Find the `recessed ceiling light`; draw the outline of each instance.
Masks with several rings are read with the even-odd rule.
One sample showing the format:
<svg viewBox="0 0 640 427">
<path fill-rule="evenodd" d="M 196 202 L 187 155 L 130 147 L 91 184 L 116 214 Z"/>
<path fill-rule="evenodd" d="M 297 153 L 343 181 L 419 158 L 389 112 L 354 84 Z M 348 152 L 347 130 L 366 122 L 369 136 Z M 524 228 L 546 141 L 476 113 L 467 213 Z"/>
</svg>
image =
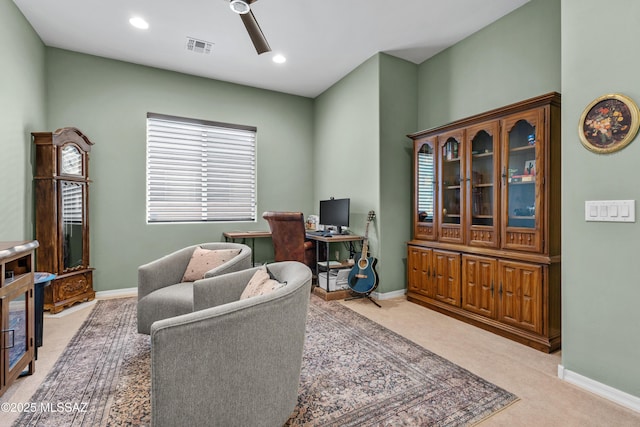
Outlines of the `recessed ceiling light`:
<svg viewBox="0 0 640 427">
<path fill-rule="evenodd" d="M 149 25 L 147 21 L 140 17 L 134 17 L 129 20 L 129 21 L 131 25 L 137 28 L 142 29 L 148 29 Z"/>
<path fill-rule="evenodd" d="M 272 58 L 273 62 L 280 64 L 286 62 L 286 57 L 280 54 L 277 54 Z"/>
</svg>

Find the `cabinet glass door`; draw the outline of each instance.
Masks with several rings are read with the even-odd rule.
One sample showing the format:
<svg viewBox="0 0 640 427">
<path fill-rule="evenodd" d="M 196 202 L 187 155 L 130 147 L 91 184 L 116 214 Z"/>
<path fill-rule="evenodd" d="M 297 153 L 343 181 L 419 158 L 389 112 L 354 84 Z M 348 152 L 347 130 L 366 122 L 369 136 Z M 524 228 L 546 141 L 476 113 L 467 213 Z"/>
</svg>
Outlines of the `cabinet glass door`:
<svg viewBox="0 0 640 427">
<path fill-rule="evenodd" d="M 414 238 L 419 239 L 433 240 L 435 237 L 434 216 L 436 196 L 436 160 L 433 140 L 418 140 L 415 145 L 415 183 L 415 221 Z"/>
<path fill-rule="evenodd" d="M 438 143 L 440 158 L 440 164 L 439 213 L 439 240 L 454 243 L 463 243 L 463 233 L 462 229 L 463 219 L 463 213 L 461 204 L 464 199 L 464 188 L 463 147 L 463 131 L 457 131 L 453 133 L 443 135 L 438 138 Z"/>
<path fill-rule="evenodd" d="M 75 182 L 65 181 L 61 181 L 61 194 L 62 248 L 62 263 L 64 271 L 80 268 L 84 266 L 84 209 L 84 184 Z"/>
<path fill-rule="evenodd" d="M 27 365 L 32 359 L 32 354 L 30 353 L 29 338 L 33 332 L 28 329 L 34 327 L 29 324 L 29 310 L 33 310 L 32 299 L 28 290 L 23 292 L 20 292 L 5 296 L 2 300 L 2 312 L 7 313 L 8 322 L 2 332 L 2 349 L 6 352 L 4 356 L 5 370 L 4 375 L 5 381 L 9 378 L 15 378 L 25 369 Z"/>
<path fill-rule="evenodd" d="M 541 241 L 540 218 L 542 200 L 540 196 L 544 165 L 540 162 L 544 157 L 540 155 L 544 143 L 542 135 L 543 110 L 539 109 L 509 117 L 504 121 L 505 152 L 503 159 L 503 181 L 503 212 L 506 222 L 503 233 L 503 247 L 507 248 L 537 251 L 541 250 Z"/>
<path fill-rule="evenodd" d="M 467 203 L 468 209 L 467 216 L 472 219 L 469 223 L 468 236 L 470 245 L 478 246 L 495 247 L 498 243 L 498 195 L 497 191 L 498 185 L 498 164 L 499 156 L 498 143 L 499 125 L 498 121 L 494 121 L 469 128 L 467 132 L 467 145 L 469 152 L 467 156 L 469 160 L 467 179 L 470 183 L 469 199 Z"/>
<path fill-rule="evenodd" d="M 27 313 L 26 298 L 25 294 L 21 294 L 9 301 L 9 318 L 8 329 L 5 331 L 6 335 L 5 341 L 9 341 L 4 346 L 8 349 L 9 357 L 9 370 L 13 369 L 20 360 L 23 355 L 28 351 L 27 340 Z"/>
</svg>

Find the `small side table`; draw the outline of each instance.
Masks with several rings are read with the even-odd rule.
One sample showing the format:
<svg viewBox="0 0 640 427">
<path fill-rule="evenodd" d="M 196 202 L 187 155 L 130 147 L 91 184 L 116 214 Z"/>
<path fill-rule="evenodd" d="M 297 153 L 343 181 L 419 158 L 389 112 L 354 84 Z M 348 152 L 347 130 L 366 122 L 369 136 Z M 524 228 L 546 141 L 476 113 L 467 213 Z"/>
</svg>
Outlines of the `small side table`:
<svg viewBox="0 0 640 427">
<path fill-rule="evenodd" d="M 34 356 L 36 360 L 37 358 L 38 347 L 42 346 L 43 342 L 43 321 L 44 291 L 44 287 L 50 284 L 52 280 L 56 277 L 55 274 L 44 272 L 34 272 L 34 285 L 35 295 L 34 300 L 35 322 L 35 341 Z"/>
</svg>

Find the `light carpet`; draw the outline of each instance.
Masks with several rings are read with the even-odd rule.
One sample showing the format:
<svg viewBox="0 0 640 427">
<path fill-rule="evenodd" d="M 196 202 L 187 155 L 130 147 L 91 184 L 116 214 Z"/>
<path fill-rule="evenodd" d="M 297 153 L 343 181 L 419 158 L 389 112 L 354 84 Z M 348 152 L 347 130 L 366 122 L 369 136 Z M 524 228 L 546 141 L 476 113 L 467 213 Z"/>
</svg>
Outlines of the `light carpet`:
<svg viewBox="0 0 640 427">
<path fill-rule="evenodd" d="M 311 296 L 298 404 L 287 425 L 316 426 L 457 426 L 474 424 L 515 402 L 517 397 L 358 314 L 336 302 L 327 302 L 315 296 Z M 136 299 L 128 298 L 99 301 L 30 401 L 36 404 L 33 411 L 24 413 L 15 421 L 14 426 L 134 426 L 150 424 L 150 337 L 136 333 Z"/>
</svg>

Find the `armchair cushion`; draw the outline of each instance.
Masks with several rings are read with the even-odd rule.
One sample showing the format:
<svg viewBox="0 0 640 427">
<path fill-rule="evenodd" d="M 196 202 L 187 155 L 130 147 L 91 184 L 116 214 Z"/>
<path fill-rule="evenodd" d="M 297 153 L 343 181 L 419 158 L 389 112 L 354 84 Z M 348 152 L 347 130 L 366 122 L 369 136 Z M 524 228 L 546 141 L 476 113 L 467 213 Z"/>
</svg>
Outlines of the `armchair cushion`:
<svg viewBox="0 0 640 427">
<path fill-rule="evenodd" d="M 143 303 L 146 310 L 146 317 L 150 319 L 147 323 L 153 321 L 153 319 L 161 319 L 169 317 L 174 317 L 183 314 L 193 312 L 193 282 L 184 282 L 164 287 L 148 295 Z"/>
<path fill-rule="evenodd" d="M 182 278 L 182 282 L 192 282 L 204 278 L 205 273 L 224 264 L 236 256 L 240 253 L 240 249 L 224 249 L 208 250 L 198 246 L 193 253 Z"/>
</svg>

